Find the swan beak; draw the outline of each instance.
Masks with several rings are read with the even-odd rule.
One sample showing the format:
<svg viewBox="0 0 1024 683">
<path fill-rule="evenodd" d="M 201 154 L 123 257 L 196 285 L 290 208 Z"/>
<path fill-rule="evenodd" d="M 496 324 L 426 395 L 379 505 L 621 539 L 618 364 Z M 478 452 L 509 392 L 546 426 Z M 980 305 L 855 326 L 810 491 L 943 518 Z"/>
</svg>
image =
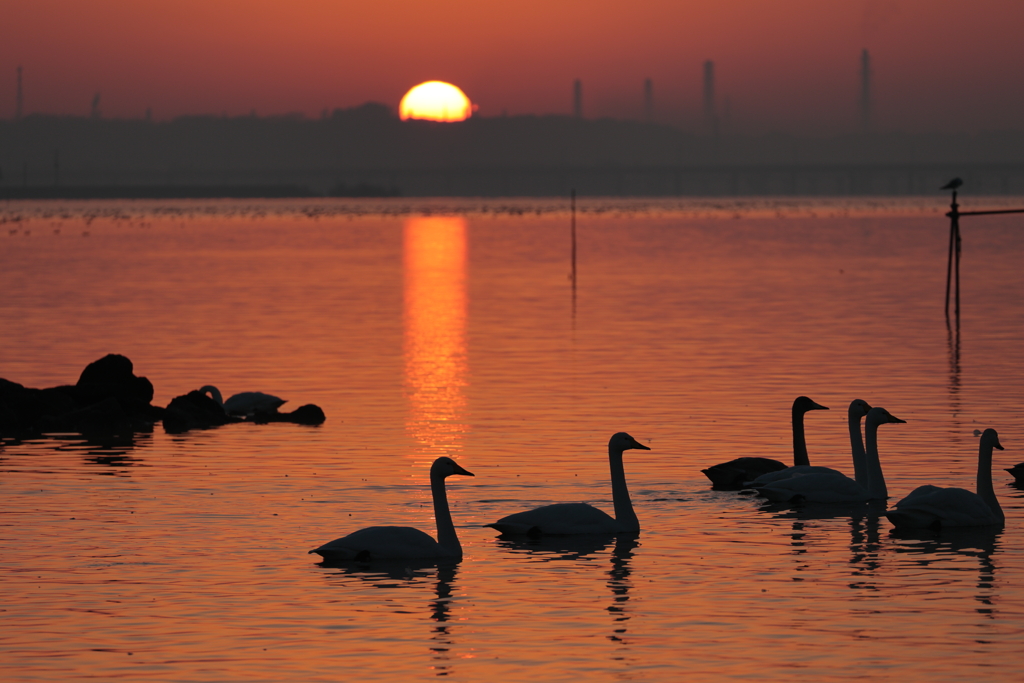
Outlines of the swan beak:
<svg viewBox="0 0 1024 683">
<path fill-rule="evenodd" d="M 652 450 L 650 448 L 640 443 L 634 439 L 631 448 L 635 449 L 650 450 Z"/>
<path fill-rule="evenodd" d="M 463 468 L 457 464 L 454 463 L 453 474 L 469 476 L 475 476 L 473 473 Z"/>
<path fill-rule="evenodd" d="M 1003 446 L 997 441 L 996 442 L 993 446 L 995 448 L 999 450 L 1005 450 Z"/>
<path fill-rule="evenodd" d="M 815 403 L 817 402 L 811 401 L 812 405 L 810 409 L 813 410 L 829 410 L 829 408 L 825 406 Z"/>
<path fill-rule="evenodd" d="M 889 421 L 893 423 L 906 423 L 906 421 L 899 418 L 890 414 L 890 419 Z"/>
</svg>

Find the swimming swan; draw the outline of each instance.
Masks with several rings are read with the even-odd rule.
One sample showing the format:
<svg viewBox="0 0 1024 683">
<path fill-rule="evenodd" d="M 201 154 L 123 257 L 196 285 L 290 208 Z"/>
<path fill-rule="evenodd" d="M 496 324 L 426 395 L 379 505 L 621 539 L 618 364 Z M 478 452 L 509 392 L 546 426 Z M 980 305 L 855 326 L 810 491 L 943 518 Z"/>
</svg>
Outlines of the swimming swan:
<svg viewBox="0 0 1024 683">
<path fill-rule="evenodd" d="M 990 428 L 983 432 L 980 441 L 977 476 L 976 480 L 977 494 L 961 488 L 945 488 L 928 485 L 920 486 L 895 505 L 895 509 L 883 514 L 899 529 L 908 528 L 934 528 L 1004 525 L 1005 517 L 994 492 L 991 473 L 993 449 L 1003 450 L 996 431 Z"/>
<path fill-rule="evenodd" d="M 712 466 L 701 471 L 712 481 L 713 488 L 732 490 L 743 488 L 744 484 L 753 480 L 764 474 L 788 468 L 785 464 L 777 460 L 760 457 L 742 457 Z M 794 461 L 794 466 L 809 466 L 809 461 L 804 434 L 804 414 L 812 410 L 828 410 L 828 408 L 817 403 L 805 396 L 801 396 L 794 400 L 792 408 L 792 418 Z"/>
<path fill-rule="evenodd" d="M 888 413 L 884 408 L 876 407 L 869 411 L 865 421 L 865 430 L 867 447 L 863 464 L 864 482 L 858 482 L 835 470 L 798 473 L 791 477 L 755 487 L 758 493 L 775 502 L 787 502 L 795 499 L 820 503 L 846 503 L 863 502 L 874 499 L 885 500 L 888 495 L 880 463 L 877 445 L 877 431 L 880 424 L 906 422 Z"/>
<path fill-rule="evenodd" d="M 848 409 L 848 422 L 855 475 L 855 481 L 865 487 L 867 481 L 865 448 L 860 426 L 861 418 L 866 416 L 872 408 L 868 403 L 860 399 L 854 399 Z M 776 481 L 790 478 L 799 474 L 808 474 L 820 472 L 842 475 L 840 471 L 824 466 L 802 465 L 796 465 L 784 469 L 766 473 L 746 483 L 746 487 L 753 487 L 764 486 Z"/>
<path fill-rule="evenodd" d="M 320 555 L 327 561 L 347 561 L 368 562 L 378 560 L 397 560 L 451 558 L 461 557 L 463 553 L 452 519 L 446 495 L 445 478 L 452 475 L 476 476 L 448 457 L 439 457 L 433 463 L 430 470 L 430 480 L 437 531 L 437 541 L 422 531 L 411 527 L 379 526 L 365 528 L 309 551 Z"/>
<path fill-rule="evenodd" d="M 233 395 L 227 401 L 223 400 L 222 395 L 218 388 L 212 385 L 206 385 L 198 389 L 200 393 L 207 394 L 223 408 L 228 415 L 249 416 L 259 413 L 273 413 L 287 401 L 274 396 L 260 392 L 244 392 Z"/>
<path fill-rule="evenodd" d="M 1024 484 L 1024 463 L 1020 463 L 1010 468 L 1006 468 L 1005 471 L 1009 472 L 1014 477 L 1017 484 Z"/>
<path fill-rule="evenodd" d="M 632 506 L 625 479 L 623 463 L 624 450 L 634 449 L 651 450 L 626 433 L 620 431 L 611 437 L 608 447 L 615 518 L 586 503 L 566 503 L 554 504 L 507 516 L 487 526 L 497 529 L 501 534 L 538 536 L 548 535 L 605 534 L 609 533 L 640 532 L 639 522 Z"/>
</svg>

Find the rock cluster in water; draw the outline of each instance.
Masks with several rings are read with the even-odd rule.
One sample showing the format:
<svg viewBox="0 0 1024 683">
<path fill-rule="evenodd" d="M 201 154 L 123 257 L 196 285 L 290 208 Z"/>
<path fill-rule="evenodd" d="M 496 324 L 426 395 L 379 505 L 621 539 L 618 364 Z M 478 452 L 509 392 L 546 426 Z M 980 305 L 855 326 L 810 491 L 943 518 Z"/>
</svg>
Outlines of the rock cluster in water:
<svg viewBox="0 0 1024 683">
<path fill-rule="evenodd" d="M 319 407 L 311 404 L 305 405 L 289 413 L 256 414 L 245 419 L 228 415 L 223 408 L 208 396 L 196 391 L 174 398 L 166 408 L 153 405 L 154 387 L 147 378 L 135 376 L 132 361 L 123 355 L 109 354 L 85 367 L 76 384 L 41 389 L 29 388 L 0 377 L 0 434 L 18 436 L 60 432 L 76 432 L 84 434 L 121 434 L 145 430 L 162 421 L 166 430 L 174 433 L 244 421 L 259 423 L 282 422 L 315 425 L 325 422 L 325 415 Z"/>
</svg>

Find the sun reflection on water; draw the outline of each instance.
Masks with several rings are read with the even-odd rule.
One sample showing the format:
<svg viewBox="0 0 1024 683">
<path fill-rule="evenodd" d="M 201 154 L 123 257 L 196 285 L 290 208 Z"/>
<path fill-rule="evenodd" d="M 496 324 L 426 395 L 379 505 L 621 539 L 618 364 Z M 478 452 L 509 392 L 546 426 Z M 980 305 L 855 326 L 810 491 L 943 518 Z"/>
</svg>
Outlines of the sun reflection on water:
<svg viewBox="0 0 1024 683">
<path fill-rule="evenodd" d="M 409 217 L 404 224 L 405 379 L 410 406 L 406 427 L 409 434 L 419 446 L 419 453 L 432 455 L 457 454 L 462 451 L 462 434 L 466 431 L 464 389 L 467 385 L 468 369 L 466 347 L 466 223 L 463 217 Z"/>
</svg>

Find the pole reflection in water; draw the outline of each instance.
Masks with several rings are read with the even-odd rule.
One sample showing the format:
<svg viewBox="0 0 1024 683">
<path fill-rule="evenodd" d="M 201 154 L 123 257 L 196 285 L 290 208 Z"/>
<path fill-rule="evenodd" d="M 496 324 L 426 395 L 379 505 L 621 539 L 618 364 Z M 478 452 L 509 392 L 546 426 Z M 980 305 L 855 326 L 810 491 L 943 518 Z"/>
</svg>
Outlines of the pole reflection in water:
<svg viewBox="0 0 1024 683">
<path fill-rule="evenodd" d="M 467 384 L 466 321 L 467 315 L 466 278 L 466 225 L 463 217 L 411 217 L 404 224 L 405 377 L 410 403 L 407 431 L 420 446 L 421 453 L 456 454 L 461 451 L 465 404 L 464 389 Z"/>
</svg>

